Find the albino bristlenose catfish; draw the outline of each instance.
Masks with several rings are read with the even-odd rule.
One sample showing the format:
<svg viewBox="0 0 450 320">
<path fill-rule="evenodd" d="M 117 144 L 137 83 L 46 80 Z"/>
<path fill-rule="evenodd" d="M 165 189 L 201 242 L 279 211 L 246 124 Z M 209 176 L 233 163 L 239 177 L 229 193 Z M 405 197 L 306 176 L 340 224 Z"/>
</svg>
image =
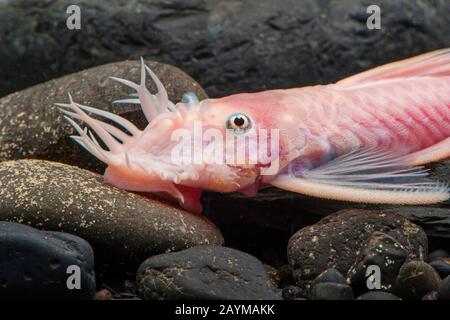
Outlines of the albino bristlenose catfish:
<svg viewBox="0 0 450 320">
<path fill-rule="evenodd" d="M 446 201 L 449 197 L 448 183 L 431 181 L 421 165 L 450 157 L 450 49 L 444 49 L 398 62 L 388 64 L 350 77 L 333 84 L 290 89 L 237 94 L 221 98 L 198 101 L 194 94 L 186 94 L 182 102 L 175 104 L 170 101 L 162 84 L 151 70 L 142 63 L 141 84 L 118 78 L 114 79 L 136 90 L 131 99 L 115 101 L 119 103 L 139 103 L 149 123 L 144 130 L 139 130 L 134 124 L 115 114 L 75 103 L 70 97 L 70 104 L 57 104 L 80 135 L 71 137 L 108 166 L 104 176 L 105 182 L 126 190 L 142 192 L 164 192 L 178 200 L 181 206 L 193 212 L 201 212 L 200 197 L 204 189 L 219 192 L 240 192 L 253 196 L 259 188 L 270 185 L 294 192 L 321 198 L 365 203 L 419 205 Z M 245 162 L 229 161 L 230 156 L 250 158 L 259 146 L 265 146 L 265 156 Z M 145 87 L 147 72 L 156 84 L 159 93 L 153 95 Z M 96 135 L 86 128 L 81 128 L 74 119 L 84 121 Z M 186 133 L 192 133 L 195 141 L 190 145 Z M 220 136 L 227 137 L 226 141 L 240 141 L 233 144 L 221 141 Z M 89 115 L 101 116 L 109 122 L 96 119 Z M 237 139 L 246 136 L 254 143 Z M 196 157 L 195 161 L 189 161 L 189 155 Z M 259 140 L 264 135 L 266 146 Z M 110 124 L 116 123 L 121 129 Z"/>
</svg>

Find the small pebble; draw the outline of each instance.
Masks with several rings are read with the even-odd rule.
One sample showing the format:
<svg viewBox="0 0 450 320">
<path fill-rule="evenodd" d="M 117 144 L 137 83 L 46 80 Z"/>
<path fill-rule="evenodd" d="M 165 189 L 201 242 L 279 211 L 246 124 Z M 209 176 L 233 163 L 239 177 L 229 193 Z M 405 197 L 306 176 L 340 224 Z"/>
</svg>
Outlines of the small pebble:
<svg viewBox="0 0 450 320">
<path fill-rule="evenodd" d="M 438 294 L 439 300 L 450 300 L 450 276 L 447 276 L 441 283 L 438 289 Z"/>
<path fill-rule="evenodd" d="M 258 259 L 251 255 L 235 249 L 210 245 L 202 245 L 180 251 L 152 256 L 143 262 L 137 271 L 137 293 L 144 300 L 181 300 L 190 299 L 225 300 L 232 299 L 237 300 L 256 299 L 281 299 L 281 293 L 273 287 L 272 282 L 263 265 Z"/>
<path fill-rule="evenodd" d="M 311 284 L 311 286 L 313 286 L 319 283 L 331 283 L 348 284 L 344 276 L 337 270 L 333 268 L 330 268 L 324 271 L 315 278 Z"/>
<path fill-rule="evenodd" d="M 421 299 L 426 294 L 431 291 L 437 290 L 441 281 L 439 274 L 427 263 L 420 261 L 412 261 L 404 264 L 401 268 L 397 277 L 394 290 L 396 294 L 405 299 Z"/>
<path fill-rule="evenodd" d="M 449 258 L 450 256 L 448 252 L 444 250 L 435 250 L 431 252 L 430 252 L 428 256 L 428 262 L 431 262 L 435 260 L 439 260 L 445 258 Z"/>
<path fill-rule="evenodd" d="M 444 278 L 450 275 L 450 258 L 443 258 L 435 260 L 434 260 L 429 264 L 437 271 L 441 278 Z"/>
<path fill-rule="evenodd" d="M 357 300 L 402 300 L 402 299 L 395 295 L 391 293 L 383 291 L 368 291 L 357 298 Z"/>
<path fill-rule="evenodd" d="M 95 300 L 113 300 L 113 294 L 107 289 L 102 289 L 96 293 L 95 296 Z"/>
<path fill-rule="evenodd" d="M 436 291 L 432 291 L 426 294 L 422 297 L 422 300 L 437 300 L 438 298 L 438 292 Z"/>
<path fill-rule="evenodd" d="M 293 286 L 288 286 L 282 289 L 282 298 L 285 300 L 295 300 L 304 298 L 306 295 L 303 289 L 299 287 L 295 286 L 291 285 Z"/>
<path fill-rule="evenodd" d="M 361 292 L 375 289 L 390 290 L 395 280 L 400 269 L 407 257 L 407 253 L 404 247 L 394 238 L 386 234 L 379 232 L 374 232 L 371 237 L 367 240 L 367 244 L 360 254 L 357 258 L 355 263 L 348 273 L 349 278 L 352 285 L 356 291 Z M 370 271 L 369 266 L 376 266 L 379 270 L 379 274 L 377 277 L 374 269 Z"/>
<path fill-rule="evenodd" d="M 312 287 L 311 292 L 311 300 L 351 300 L 354 298 L 352 289 L 349 285 L 329 282 L 323 283 L 318 283 Z"/>
</svg>

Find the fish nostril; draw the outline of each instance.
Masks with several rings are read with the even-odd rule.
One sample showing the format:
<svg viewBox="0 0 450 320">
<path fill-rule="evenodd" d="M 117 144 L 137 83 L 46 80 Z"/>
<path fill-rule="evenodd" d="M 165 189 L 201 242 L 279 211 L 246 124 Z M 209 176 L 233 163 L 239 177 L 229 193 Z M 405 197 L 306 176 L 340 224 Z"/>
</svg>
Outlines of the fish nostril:
<svg viewBox="0 0 450 320">
<path fill-rule="evenodd" d="M 190 107 L 199 103 L 199 100 L 197 96 L 194 92 L 186 92 L 188 93 L 184 93 L 182 97 L 182 101 L 180 101 L 189 107 Z"/>
</svg>

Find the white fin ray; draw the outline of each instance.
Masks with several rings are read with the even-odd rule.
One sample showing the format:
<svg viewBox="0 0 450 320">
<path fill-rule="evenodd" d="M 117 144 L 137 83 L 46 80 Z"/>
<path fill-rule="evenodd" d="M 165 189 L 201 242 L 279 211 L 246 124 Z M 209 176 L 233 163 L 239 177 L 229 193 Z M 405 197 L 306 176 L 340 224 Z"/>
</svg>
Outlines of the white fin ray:
<svg viewBox="0 0 450 320">
<path fill-rule="evenodd" d="M 407 189 L 430 188 L 436 187 L 441 188 L 440 184 L 429 181 L 425 178 L 428 174 L 427 171 L 420 167 L 409 167 L 404 164 L 401 157 L 391 155 L 386 151 L 373 148 L 370 149 L 354 151 L 336 158 L 316 168 L 305 171 L 300 176 L 308 180 L 321 181 L 328 184 L 379 189 Z"/>
<path fill-rule="evenodd" d="M 122 99 L 113 101 L 113 104 L 139 104 L 141 103 L 139 99 L 129 98 L 127 99 Z"/>
<path fill-rule="evenodd" d="M 71 104 L 67 105 L 70 109 L 76 113 L 80 120 L 84 121 L 87 124 L 95 131 L 105 144 L 110 150 L 119 151 L 122 149 L 122 145 L 104 128 L 102 126 L 99 122 L 99 120 L 92 118 L 88 115 L 80 108 L 74 103 L 72 98 L 70 94 L 69 95 L 70 103 Z"/>
<path fill-rule="evenodd" d="M 140 99 L 123 99 L 114 101 L 114 103 L 127 103 L 136 104 L 138 100 L 148 122 L 150 122 L 158 115 L 165 112 L 168 110 L 172 112 L 176 110 L 173 103 L 169 101 L 167 92 L 162 83 L 155 74 L 151 71 L 149 67 L 145 65 L 143 58 L 141 56 L 141 68 L 140 83 L 139 85 L 131 81 L 115 77 L 110 77 L 110 78 L 134 89 L 137 93 L 131 96 L 136 96 Z M 155 84 L 158 91 L 156 95 L 151 94 L 146 87 L 146 75 L 147 71 Z"/>
<path fill-rule="evenodd" d="M 107 111 L 75 103 L 76 106 L 83 110 L 103 117 L 112 121 L 121 126 L 131 133 L 133 135 L 139 135 L 141 132 L 134 124 L 126 119 L 115 114 Z M 66 108 L 71 106 L 68 104 L 62 104 L 58 103 L 55 105 Z"/>
<path fill-rule="evenodd" d="M 374 149 L 354 151 L 336 158 L 316 168 L 300 172 L 280 175 L 270 183 L 279 188 L 308 195 L 322 198 L 346 201 L 379 204 L 408 204 L 413 205 L 434 203 L 448 200 L 450 196 L 448 182 L 436 182 L 426 179 L 427 173 L 423 168 L 407 166 L 402 158 L 385 151 Z"/>
<path fill-rule="evenodd" d="M 126 133 L 115 127 L 109 124 L 102 121 L 96 119 L 95 121 L 109 133 L 113 136 L 118 139 L 122 142 L 129 138 L 130 138 L 130 136 L 126 134 Z M 66 115 L 65 117 L 66 119 L 70 117 L 80 120 L 83 120 L 81 116 L 79 114 L 72 112 L 67 111 L 63 109 L 59 109 L 62 113 Z M 71 121 L 72 126 L 74 126 Z M 60 105 L 62 104 L 57 104 Z"/>
</svg>

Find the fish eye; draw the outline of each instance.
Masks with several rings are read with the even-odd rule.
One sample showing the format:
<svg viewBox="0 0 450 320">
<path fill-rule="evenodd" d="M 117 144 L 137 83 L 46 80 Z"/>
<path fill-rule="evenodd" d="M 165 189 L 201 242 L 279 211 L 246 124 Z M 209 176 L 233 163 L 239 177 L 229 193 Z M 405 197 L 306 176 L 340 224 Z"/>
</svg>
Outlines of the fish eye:
<svg viewBox="0 0 450 320">
<path fill-rule="evenodd" d="M 235 131 L 239 133 L 243 133 L 251 128 L 251 122 L 249 118 L 249 117 L 242 113 L 234 113 L 230 115 L 226 121 L 226 125 L 227 129 L 230 129 Z"/>
</svg>

